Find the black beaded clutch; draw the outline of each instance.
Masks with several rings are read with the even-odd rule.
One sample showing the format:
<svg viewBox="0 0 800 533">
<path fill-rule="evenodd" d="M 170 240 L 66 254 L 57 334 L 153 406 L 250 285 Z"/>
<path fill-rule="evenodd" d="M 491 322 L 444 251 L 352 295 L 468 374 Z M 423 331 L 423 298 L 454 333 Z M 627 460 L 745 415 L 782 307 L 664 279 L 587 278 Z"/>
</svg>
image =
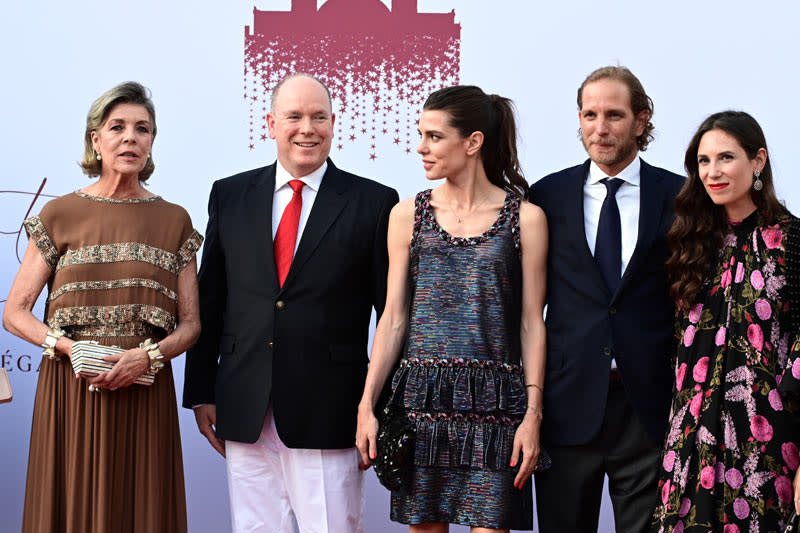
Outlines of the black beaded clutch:
<svg viewBox="0 0 800 533">
<path fill-rule="evenodd" d="M 372 461 L 374 469 L 381 484 L 390 490 L 397 491 L 408 487 L 412 472 L 416 434 L 416 423 L 409 420 L 405 410 L 388 402 L 378 413 L 377 457 Z"/>
</svg>

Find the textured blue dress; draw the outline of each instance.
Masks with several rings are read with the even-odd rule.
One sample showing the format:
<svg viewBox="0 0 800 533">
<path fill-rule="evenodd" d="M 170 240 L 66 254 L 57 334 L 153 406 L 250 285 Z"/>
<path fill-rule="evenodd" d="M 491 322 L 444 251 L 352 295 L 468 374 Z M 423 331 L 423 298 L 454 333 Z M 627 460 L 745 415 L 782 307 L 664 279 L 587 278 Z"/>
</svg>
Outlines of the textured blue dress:
<svg viewBox="0 0 800 533">
<path fill-rule="evenodd" d="M 533 506 L 530 480 L 521 491 L 512 486 L 518 469 L 509 467 L 515 432 L 526 411 L 527 399 L 520 362 L 521 278 L 519 230 L 519 198 L 509 192 L 495 223 L 482 235 L 470 238 L 453 238 L 437 224 L 430 206 L 430 190 L 419 193 L 415 200 L 415 218 L 410 250 L 411 299 L 408 336 L 401 364 L 393 377 L 390 401 L 404 408 L 416 423 L 417 435 L 412 480 L 407 490 L 391 492 L 391 520 L 409 524 L 443 522 L 490 528 L 532 529 Z"/>
</svg>

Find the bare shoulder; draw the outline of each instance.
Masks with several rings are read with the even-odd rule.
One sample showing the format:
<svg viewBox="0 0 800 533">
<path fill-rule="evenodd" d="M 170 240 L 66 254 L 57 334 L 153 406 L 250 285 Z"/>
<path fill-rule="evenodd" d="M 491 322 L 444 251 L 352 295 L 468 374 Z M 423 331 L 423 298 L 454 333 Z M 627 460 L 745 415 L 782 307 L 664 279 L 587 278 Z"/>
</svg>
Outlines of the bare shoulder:
<svg viewBox="0 0 800 533">
<path fill-rule="evenodd" d="M 520 223 L 521 227 L 536 231 L 547 229 L 547 223 L 546 216 L 543 209 L 538 206 L 527 201 L 523 200 L 520 204 Z"/>
<path fill-rule="evenodd" d="M 390 221 L 393 221 L 397 223 L 412 222 L 414 217 L 415 203 L 414 198 L 408 198 L 397 203 L 392 209 L 390 215 Z"/>
</svg>

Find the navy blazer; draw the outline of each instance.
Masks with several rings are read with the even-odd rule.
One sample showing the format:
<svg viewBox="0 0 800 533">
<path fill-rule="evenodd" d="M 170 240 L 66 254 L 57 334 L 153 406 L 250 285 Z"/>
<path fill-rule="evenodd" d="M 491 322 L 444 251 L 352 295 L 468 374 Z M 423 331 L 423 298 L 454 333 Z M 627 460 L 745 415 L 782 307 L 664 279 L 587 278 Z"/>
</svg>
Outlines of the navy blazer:
<svg viewBox="0 0 800 533">
<path fill-rule="evenodd" d="M 642 162 L 638 239 L 634 251 L 616 292 L 612 295 L 606 286 L 586 240 L 583 212 L 584 185 L 591 164 L 588 160 L 583 164 L 549 175 L 532 185 L 531 200 L 546 212 L 549 229 L 546 324 L 547 328 L 547 356 L 542 433 L 544 443 L 556 446 L 585 444 L 596 435 L 602 423 L 607 399 L 611 358 L 615 359 L 633 410 L 656 443 L 662 443 L 666 429 L 673 377 L 670 365 L 674 343 L 674 307 L 668 295 L 668 285 L 664 265 L 668 255 L 665 236 L 674 219 L 674 198 L 685 181 L 683 177 Z"/>
<path fill-rule="evenodd" d="M 368 332 L 373 307 L 380 317 L 385 302 L 388 261 L 386 244 L 389 212 L 399 199 L 394 189 L 337 169 L 330 160 L 283 287 L 278 284 L 272 242 L 272 209 L 277 165 L 273 164 L 214 182 L 209 201 L 209 216 L 199 278 L 202 333 L 197 343 L 187 354 L 183 400 L 185 408 L 205 403 L 216 404 L 216 435 L 222 439 L 251 443 L 257 441 L 271 400 L 279 438 L 290 448 L 331 449 L 354 447 L 357 408 L 363 389 L 368 361 Z"/>
</svg>

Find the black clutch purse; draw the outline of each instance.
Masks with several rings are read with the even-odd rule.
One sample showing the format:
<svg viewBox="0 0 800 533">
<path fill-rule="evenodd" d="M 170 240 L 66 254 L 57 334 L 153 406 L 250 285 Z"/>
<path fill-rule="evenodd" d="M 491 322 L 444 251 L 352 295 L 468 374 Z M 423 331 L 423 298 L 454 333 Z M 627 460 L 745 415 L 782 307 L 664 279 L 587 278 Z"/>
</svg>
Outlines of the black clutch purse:
<svg viewBox="0 0 800 533">
<path fill-rule="evenodd" d="M 800 529 L 799 530 L 800 524 L 800 519 L 795 511 L 792 512 L 785 526 L 784 533 L 797 533 Z"/>
<path fill-rule="evenodd" d="M 377 456 L 372 462 L 375 471 L 380 483 L 389 490 L 398 491 L 408 487 L 411 477 L 416 435 L 416 423 L 410 421 L 404 409 L 388 402 L 377 413 L 378 424 L 377 445 Z"/>
</svg>

